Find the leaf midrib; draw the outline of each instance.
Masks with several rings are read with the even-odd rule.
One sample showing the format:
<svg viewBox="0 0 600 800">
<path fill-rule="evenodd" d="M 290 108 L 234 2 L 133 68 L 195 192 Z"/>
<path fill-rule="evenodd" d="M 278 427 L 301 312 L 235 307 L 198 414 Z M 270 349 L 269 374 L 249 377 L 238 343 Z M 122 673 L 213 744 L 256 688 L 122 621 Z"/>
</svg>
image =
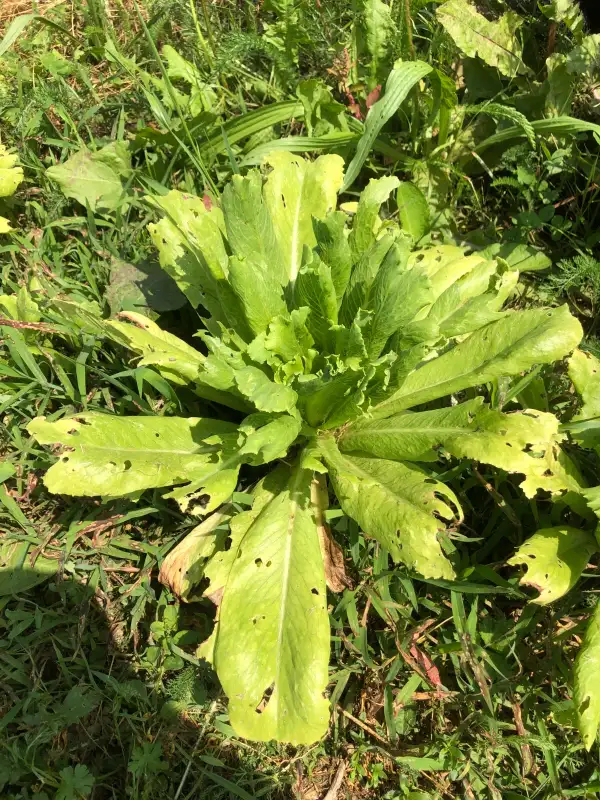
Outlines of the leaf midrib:
<svg viewBox="0 0 600 800">
<path fill-rule="evenodd" d="M 522 342 L 526 340 L 534 334 L 539 339 L 539 326 L 535 328 L 530 327 L 527 332 L 490 358 L 482 362 L 476 367 L 436 383 L 432 383 L 422 387 L 414 389 L 403 394 L 402 392 L 406 385 L 388 399 L 377 406 L 375 410 L 384 408 L 388 405 L 399 400 L 402 400 L 426 391 L 430 391 L 446 384 L 452 384 L 470 375 L 476 375 L 486 369 L 489 365 L 510 355 L 512 351 L 521 346 Z M 443 392 L 428 399 L 432 400 L 442 396 L 448 392 Z M 442 358 L 447 354 L 444 354 L 431 362 L 425 363 L 435 363 L 438 359 Z M 454 355 L 458 348 L 454 348 L 450 353 Z M 422 370 L 418 370 L 414 374 L 416 375 Z M 553 313 L 552 320 L 556 316 Z M 466 339 L 465 343 L 470 340 Z"/>
</svg>

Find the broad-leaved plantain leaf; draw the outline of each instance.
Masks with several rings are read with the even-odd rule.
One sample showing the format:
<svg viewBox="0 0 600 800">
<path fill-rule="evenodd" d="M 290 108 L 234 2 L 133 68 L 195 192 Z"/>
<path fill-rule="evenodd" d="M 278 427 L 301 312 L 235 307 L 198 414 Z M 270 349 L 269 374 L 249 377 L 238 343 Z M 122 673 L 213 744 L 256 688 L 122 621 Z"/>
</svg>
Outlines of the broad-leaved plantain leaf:
<svg viewBox="0 0 600 800">
<path fill-rule="evenodd" d="M 590 557 L 597 549 L 597 544 L 593 535 L 587 531 L 566 526 L 538 530 L 528 539 L 508 562 L 512 565 L 526 565 L 527 571 L 520 582 L 539 590 L 539 595 L 531 601 L 543 605 L 551 603 L 563 596 L 575 585 L 586 566 Z"/>
</svg>

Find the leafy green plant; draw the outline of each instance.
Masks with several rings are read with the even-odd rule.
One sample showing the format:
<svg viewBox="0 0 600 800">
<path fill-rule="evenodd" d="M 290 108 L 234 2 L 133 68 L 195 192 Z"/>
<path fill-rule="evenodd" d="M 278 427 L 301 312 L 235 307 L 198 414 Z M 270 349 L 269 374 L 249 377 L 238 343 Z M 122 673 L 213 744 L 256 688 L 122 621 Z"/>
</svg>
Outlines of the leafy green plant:
<svg viewBox="0 0 600 800">
<path fill-rule="evenodd" d="M 566 309 L 501 310 L 519 275 L 506 261 L 449 245 L 415 249 L 411 234 L 380 214 L 380 207 L 401 184 L 395 177 L 372 181 L 362 193 L 352 220 L 335 206 L 344 179 L 342 159 L 324 155 L 312 163 L 286 153 L 272 155 L 267 175 L 234 176 L 218 204 L 207 208 L 201 199 L 174 191 L 147 201 L 165 216 L 149 227 L 163 266 L 194 306 L 209 313 L 198 335 L 203 349 L 193 347 L 131 311 L 106 321 L 81 304 L 55 299 L 47 312 L 59 322 L 125 345 L 175 385 L 190 385 L 199 397 L 230 409 L 220 419 L 88 413 L 34 419 L 27 427 L 38 442 L 60 448 L 61 454 L 44 479 L 52 493 L 134 497 L 146 489 L 173 486 L 169 494 L 186 513 L 211 515 L 169 555 L 172 589 L 184 597 L 203 580 L 205 594 L 219 604 L 217 624 L 200 653 L 212 660 L 229 700 L 230 720 L 238 733 L 251 739 L 311 742 L 323 735 L 328 726 L 327 671 L 330 646 L 325 584 L 335 585 L 344 564 L 324 522 L 330 488 L 344 510 L 397 561 L 429 578 L 451 580 L 457 575 L 448 528 L 463 518 L 459 498 L 440 478 L 440 463 L 452 458 L 481 461 L 524 476 L 521 488 L 531 498 L 540 489 L 579 508 L 581 483 L 575 466 L 561 449 L 558 421 L 552 414 L 535 411 L 505 413 L 489 405 L 475 387 L 560 359 L 579 344 L 582 328 Z M 255 468 L 258 480 L 251 509 L 235 515 L 228 502 L 237 487 L 241 468 Z"/>
<path fill-rule="evenodd" d="M 15 154 L 8 152 L 6 148 L 0 144 L 0 198 L 9 197 L 14 194 L 18 186 L 23 179 L 23 171 L 21 167 L 17 166 L 18 162 L 18 158 Z M 0 234 L 4 233 L 8 233 L 11 229 L 8 219 L 0 215 Z"/>
</svg>

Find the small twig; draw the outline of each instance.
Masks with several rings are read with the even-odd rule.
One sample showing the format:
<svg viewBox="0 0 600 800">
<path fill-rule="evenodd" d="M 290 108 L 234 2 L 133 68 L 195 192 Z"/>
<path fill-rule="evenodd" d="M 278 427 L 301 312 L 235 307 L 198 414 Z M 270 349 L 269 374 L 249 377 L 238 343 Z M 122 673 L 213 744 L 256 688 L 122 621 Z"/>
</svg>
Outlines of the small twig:
<svg viewBox="0 0 600 800">
<path fill-rule="evenodd" d="M 340 789 L 345 776 L 346 766 L 346 762 L 342 760 L 339 764 L 332 784 L 328 791 L 322 800 L 337 800 L 339 789 Z"/>
<path fill-rule="evenodd" d="M 557 209 L 565 205 L 567 205 L 576 200 L 582 195 L 580 194 L 586 194 L 591 191 L 599 189 L 600 187 L 598 184 L 594 183 L 581 193 L 577 195 L 573 195 L 554 204 L 554 208 Z"/>
<path fill-rule="evenodd" d="M 44 323 L 39 323 L 18 321 L 0 317 L 0 326 L 4 326 L 16 329 L 27 329 L 36 330 L 49 333 L 61 333 L 58 330 Z"/>
<path fill-rule="evenodd" d="M 375 730 L 358 718 L 353 715 L 338 704 L 336 708 L 345 716 L 364 730 L 375 739 L 382 743 L 387 747 L 389 743 L 386 739 L 379 735 Z"/>
</svg>

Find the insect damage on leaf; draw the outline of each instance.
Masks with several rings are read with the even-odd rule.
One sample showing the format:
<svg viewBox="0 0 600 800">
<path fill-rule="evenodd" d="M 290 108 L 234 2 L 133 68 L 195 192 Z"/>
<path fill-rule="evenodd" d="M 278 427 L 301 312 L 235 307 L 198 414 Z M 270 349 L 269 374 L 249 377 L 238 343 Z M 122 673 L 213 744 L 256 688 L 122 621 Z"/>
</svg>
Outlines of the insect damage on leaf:
<svg viewBox="0 0 600 800">
<path fill-rule="evenodd" d="M 342 159 L 328 154 L 312 161 L 287 153 L 275 153 L 263 170 L 235 176 L 209 208 L 201 198 L 175 191 L 147 200 L 161 218 L 149 227 L 163 267 L 201 315 L 196 348 L 134 311 L 109 320 L 73 302 L 57 300 L 49 313 L 52 321 L 129 350 L 139 367 L 147 367 L 176 393 L 188 386 L 212 411 L 211 418 L 88 413 L 69 419 L 32 421 L 28 431 L 41 443 L 64 449 L 45 477 L 50 491 L 74 495 L 130 496 L 148 489 L 164 491 L 186 514 L 210 515 L 164 559 L 159 577 L 184 601 L 201 592 L 219 603 L 215 630 L 198 653 L 212 661 L 230 701 L 229 714 L 238 735 L 306 744 L 322 737 L 328 726 L 327 677 L 329 642 L 326 586 L 337 592 L 349 585 L 343 553 L 324 524 L 328 495 L 334 495 L 345 513 L 397 561 L 428 579 L 453 580 L 457 574 L 448 536 L 463 521 L 459 497 L 439 475 L 440 458 L 479 461 L 526 476 L 521 487 L 529 497 L 541 488 L 557 496 L 580 493 L 581 480 L 563 452 L 556 417 L 542 412 L 503 413 L 487 406 L 480 386 L 562 358 L 580 344 L 582 328 L 566 309 L 502 310 L 518 279 L 518 270 L 488 252 L 472 253 L 457 245 L 413 246 L 428 228 L 422 196 L 391 178 L 372 179 L 361 195 L 352 217 L 335 208 L 344 173 Z M 370 114 L 377 124 L 430 68 L 420 62 L 399 69 Z M 253 490 L 253 507 L 230 518 L 229 532 L 223 527 L 236 489 Z M 399 201 L 402 227 L 387 212 Z M 472 395 L 462 404 L 452 396 L 467 389 Z"/>
</svg>

